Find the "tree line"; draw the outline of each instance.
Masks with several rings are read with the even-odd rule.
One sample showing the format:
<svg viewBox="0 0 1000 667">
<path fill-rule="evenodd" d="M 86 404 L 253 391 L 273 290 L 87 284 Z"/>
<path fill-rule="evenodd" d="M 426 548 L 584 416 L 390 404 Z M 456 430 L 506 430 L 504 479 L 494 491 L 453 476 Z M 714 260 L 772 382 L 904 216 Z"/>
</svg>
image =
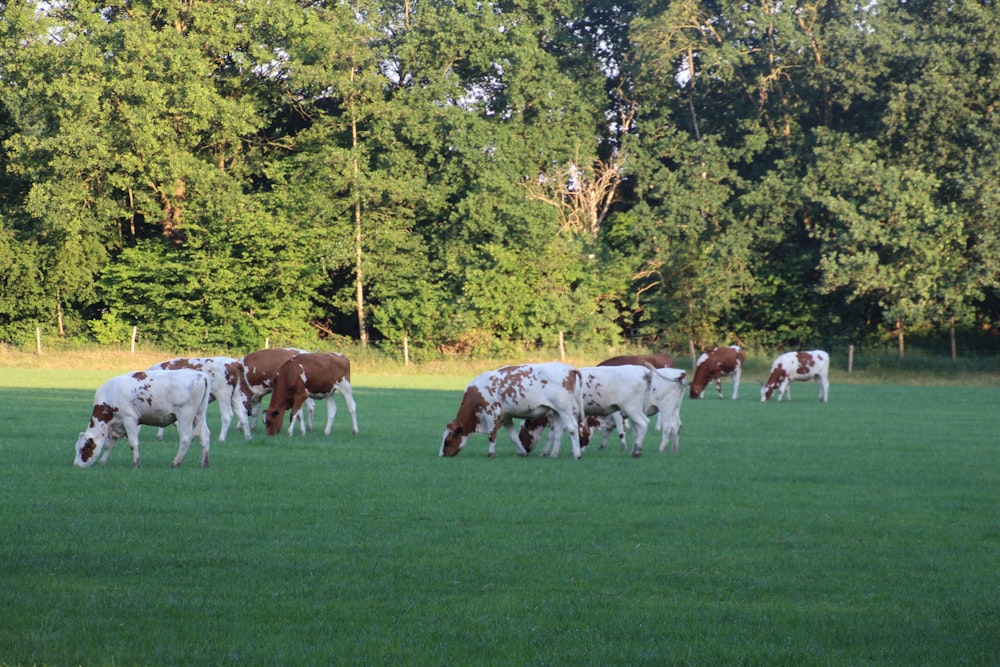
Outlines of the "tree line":
<svg viewBox="0 0 1000 667">
<path fill-rule="evenodd" d="M 418 354 L 494 354 L 552 345 L 561 331 L 576 346 L 607 345 L 630 339 L 661 347 L 737 342 L 769 347 L 874 342 L 944 332 L 993 340 L 1000 314 L 1000 108 L 1000 19 L 995 0 L 812 1 L 676 0 L 383 0 L 210 2 L 206 0 L 0 0 L 0 341 L 24 345 L 39 327 L 68 339 L 125 342 L 136 324 L 148 339 L 175 348 L 250 348 L 333 337 L 393 345 L 406 338 Z"/>
</svg>

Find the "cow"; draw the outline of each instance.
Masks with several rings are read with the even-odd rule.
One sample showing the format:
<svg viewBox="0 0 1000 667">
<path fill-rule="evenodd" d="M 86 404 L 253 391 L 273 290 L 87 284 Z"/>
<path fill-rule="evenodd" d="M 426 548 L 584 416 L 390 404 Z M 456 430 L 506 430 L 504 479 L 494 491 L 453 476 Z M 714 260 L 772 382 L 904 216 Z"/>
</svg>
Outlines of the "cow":
<svg viewBox="0 0 1000 667">
<path fill-rule="evenodd" d="M 139 371 L 112 378 L 99 387 L 95 394 L 93 411 L 87 430 L 78 435 L 74 465 L 81 467 L 90 467 L 107 445 L 99 463 L 105 465 L 118 438 L 126 435 L 133 454 L 133 463 L 136 468 L 140 467 L 139 437 L 140 425 L 165 426 L 176 423 L 180 441 L 178 452 L 173 461 L 173 468 L 179 467 L 194 437 L 198 437 L 202 451 L 202 467 L 209 467 L 210 434 L 207 419 L 207 408 L 211 393 L 209 376 L 201 371 L 184 369 L 171 371 Z"/>
<path fill-rule="evenodd" d="M 590 419 L 586 420 L 583 433 L 583 437 L 588 444 L 593 435 L 599 431 L 603 434 L 599 450 L 604 450 L 611 432 L 616 430 L 618 434 L 622 452 L 627 450 L 626 433 L 629 423 L 618 413 L 609 416 Z M 643 365 L 648 364 L 655 368 L 668 368 L 673 366 L 673 359 L 671 355 L 664 353 L 655 353 L 643 355 L 623 355 L 610 358 L 598 363 L 597 366 Z"/>
<path fill-rule="evenodd" d="M 153 365 L 147 370 L 167 370 L 190 369 L 202 371 L 210 377 L 210 401 L 218 401 L 221 421 L 218 441 L 225 442 L 234 414 L 247 442 L 252 436 L 248 419 L 247 405 L 253 395 L 246 381 L 244 366 L 240 360 L 222 355 L 214 357 L 175 358 Z M 157 440 L 162 440 L 163 428 L 157 432 Z"/>
<path fill-rule="evenodd" d="M 789 383 L 795 381 L 807 381 L 815 379 L 819 385 L 819 401 L 828 402 L 829 376 L 829 356 L 825 351 L 817 350 L 785 353 L 781 355 L 772 363 L 769 377 L 767 381 L 761 388 L 761 401 L 764 402 L 770 399 L 776 388 L 778 392 L 778 399 L 779 403 L 785 393 L 791 401 Z"/>
<path fill-rule="evenodd" d="M 715 347 L 700 356 L 697 361 L 694 377 L 690 386 L 690 398 L 697 399 L 702 397 L 708 385 L 715 381 L 719 399 L 723 399 L 722 384 L 722 377 L 732 377 L 733 387 L 732 399 L 737 400 L 740 381 L 746 353 L 738 346 L 734 346 Z"/>
<path fill-rule="evenodd" d="M 350 362 L 346 356 L 338 353 L 309 353 L 292 356 L 274 374 L 271 399 L 265 414 L 265 424 L 268 435 L 276 435 L 282 427 L 285 413 L 290 410 L 291 416 L 287 435 L 292 436 L 296 417 L 305 402 L 309 399 L 324 398 L 327 406 L 327 422 L 323 435 L 330 435 L 336 413 L 335 392 L 339 389 L 343 396 L 352 421 L 353 433 L 358 434 L 356 407 L 350 382 Z M 306 434 L 306 427 L 304 421 L 300 425 L 302 435 Z"/>
<path fill-rule="evenodd" d="M 591 425 L 591 417 L 607 417 L 621 412 L 632 422 L 633 436 L 632 456 L 641 457 L 644 438 L 649 424 L 649 416 L 659 413 L 662 433 L 660 451 L 663 452 L 672 436 L 674 441 L 674 451 L 677 451 L 680 427 L 679 410 L 683 396 L 685 371 L 669 368 L 658 369 L 651 366 L 626 365 L 622 366 L 591 367 L 579 369 L 582 380 L 582 394 L 585 416 L 584 427 Z M 541 432 L 548 424 L 544 418 L 525 420 L 519 433 L 520 444 L 530 453 Z M 547 445 L 543 453 L 547 453 Z"/>
<path fill-rule="evenodd" d="M 572 366 L 557 362 L 508 366 L 480 374 L 467 385 L 455 419 L 446 426 L 439 454 L 443 457 L 456 456 L 465 446 L 473 433 L 487 434 L 489 439 L 488 458 L 495 458 L 496 439 L 500 428 L 504 428 L 521 456 L 527 456 L 527 452 L 521 444 L 513 425 L 513 418 L 547 417 L 551 419 L 555 433 L 553 457 L 558 456 L 563 433 L 569 432 L 574 458 L 581 459 L 580 436 L 580 421 L 583 416 L 583 407 L 580 372 Z"/>
<path fill-rule="evenodd" d="M 274 377 L 281 365 L 293 357 L 309 351 L 296 348 L 269 348 L 246 354 L 242 360 L 246 373 L 246 380 L 252 395 L 247 407 L 248 412 L 253 418 L 251 429 L 256 429 L 258 424 L 262 399 L 271 393 Z M 309 398 L 306 402 L 305 419 L 305 425 L 310 431 L 313 427 L 315 404 L 314 400 Z M 296 417 L 302 420 L 303 414 L 299 412 Z"/>
</svg>

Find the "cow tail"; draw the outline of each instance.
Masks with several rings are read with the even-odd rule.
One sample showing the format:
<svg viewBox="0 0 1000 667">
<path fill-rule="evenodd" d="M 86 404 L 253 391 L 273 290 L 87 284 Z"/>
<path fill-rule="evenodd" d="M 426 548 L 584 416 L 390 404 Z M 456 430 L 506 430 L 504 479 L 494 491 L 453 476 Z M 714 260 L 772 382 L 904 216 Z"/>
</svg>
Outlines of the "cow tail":
<svg viewBox="0 0 1000 667">
<path fill-rule="evenodd" d="M 573 369 L 574 379 L 574 389 L 573 393 L 577 411 L 577 418 L 581 429 L 585 419 L 584 404 L 582 391 L 583 381 L 581 372 L 577 369 Z"/>
</svg>

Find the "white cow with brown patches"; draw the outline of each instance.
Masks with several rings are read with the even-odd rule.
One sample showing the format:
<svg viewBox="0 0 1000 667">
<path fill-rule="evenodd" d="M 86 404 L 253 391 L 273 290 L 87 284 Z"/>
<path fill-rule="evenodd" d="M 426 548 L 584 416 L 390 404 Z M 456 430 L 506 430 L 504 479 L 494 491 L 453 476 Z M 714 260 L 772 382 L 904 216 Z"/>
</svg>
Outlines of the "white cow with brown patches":
<svg viewBox="0 0 1000 667">
<path fill-rule="evenodd" d="M 679 410 L 683 397 L 685 372 L 679 369 L 659 368 L 648 365 L 600 366 L 579 369 L 582 380 L 582 396 L 586 418 L 585 426 L 590 427 L 590 417 L 606 418 L 613 416 L 622 433 L 621 414 L 631 420 L 633 435 L 632 456 L 641 456 L 644 438 L 649 426 L 649 417 L 659 412 L 661 434 L 660 452 L 664 451 L 669 441 L 673 438 L 673 451 L 677 452 L 680 427 Z M 546 419 L 525 420 L 518 436 L 526 451 L 531 451 L 541 432 L 548 425 Z"/>
<path fill-rule="evenodd" d="M 304 403 L 310 399 L 325 399 L 327 407 L 327 422 L 323 434 L 330 435 L 336 412 L 335 393 L 338 389 L 343 395 L 352 420 L 353 434 L 359 433 L 356 411 L 356 406 L 350 381 L 350 362 L 346 356 L 338 353 L 309 353 L 294 356 L 284 363 L 274 375 L 271 399 L 265 414 L 265 423 L 268 435 L 276 435 L 282 426 L 285 412 L 291 410 L 291 416 L 287 435 L 292 436 L 296 417 Z M 305 423 L 300 423 L 301 433 L 306 434 Z"/>
<path fill-rule="evenodd" d="M 746 353 L 738 346 L 734 346 L 715 347 L 702 355 L 698 358 L 693 379 L 690 386 L 690 398 L 697 399 L 702 397 L 708 385 L 715 381 L 719 399 L 723 399 L 722 384 L 722 377 L 732 377 L 733 387 L 732 399 L 737 400 L 740 381 Z"/>
<path fill-rule="evenodd" d="M 529 454 L 519 442 L 512 418 L 548 417 L 552 419 L 556 433 L 553 457 L 558 456 L 563 432 L 569 432 L 575 459 L 581 458 L 580 437 L 580 421 L 583 415 L 580 373 L 572 366 L 556 362 L 510 366 L 480 374 L 467 385 L 456 418 L 446 426 L 439 456 L 456 456 L 465 446 L 473 433 L 487 434 L 489 439 L 488 457 L 495 458 L 496 439 L 500 428 L 504 428 L 521 456 Z"/>
<path fill-rule="evenodd" d="M 827 403 L 829 384 L 829 356 L 826 352 L 819 350 L 791 352 L 780 355 L 772 364 L 769 378 L 761 388 L 761 402 L 769 400 L 777 388 L 779 402 L 786 393 L 791 401 L 789 386 L 791 382 L 816 380 L 819 385 L 819 400 Z"/>
<path fill-rule="evenodd" d="M 87 430 L 78 435 L 74 465 L 81 467 L 90 467 L 104 449 L 100 464 L 105 465 L 118 438 L 126 436 L 132 450 L 134 467 L 140 467 L 139 436 L 140 424 L 161 427 L 176 423 L 180 442 L 178 452 L 173 462 L 174 469 L 180 465 L 194 437 L 198 437 L 202 450 L 202 467 L 209 467 L 210 434 L 206 417 L 210 394 L 210 382 L 208 374 L 190 369 L 169 371 L 141 371 L 114 377 L 99 387 L 95 394 L 93 411 Z"/>
<path fill-rule="evenodd" d="M 246 380 L 244 366 L 239 359 L 223 356 L 213 357 L 174 358 L 152 366 L 147 370 L 167 370 L 190 369 L 201 371 L 210 377 L 210 401 L 218 401 L 221 420 L 221 427 L 218 438 L 220 442 L 225 442 L 231 422 L 234 416 L 247 441 L 251 440 L 252 436 L 248 419 L 247 406 L 254 395 Z M 162 440 L 163 428 L 157 432 L 157 440 Z"/>
</svg>

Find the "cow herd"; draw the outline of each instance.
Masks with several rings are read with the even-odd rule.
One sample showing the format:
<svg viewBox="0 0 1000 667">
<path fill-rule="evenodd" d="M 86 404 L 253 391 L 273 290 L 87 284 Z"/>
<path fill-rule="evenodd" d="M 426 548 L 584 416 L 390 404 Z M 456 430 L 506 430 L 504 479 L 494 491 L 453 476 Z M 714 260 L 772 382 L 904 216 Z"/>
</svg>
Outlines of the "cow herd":
<svg viewBox="0 0 1000 667">
<path fill-rule="evenodd" d="M 672 367 L 670 355 L 639 355 L 611 358 L 594 367 L 579 368 L 556 362 L 507 366 L 480 374 L 467 385 L 455 419 L 446 426 L 439 456 L 456 456 L 475 432 L 487 435 L 489 441 L 488 456 L 495 457 L 496 439 L 501 428 L 505 430 L 521 456 L 529 456 L 548 428 L 549 436 L 541 455 L 557 456 L 564 434 L 569 436 L 577 460 L 596 434 L 603 433 L 600 448 L 604 448 L 611 431 L 617 431 L 623 452 L 627 449 L 626 428 L 632 428 L 632 456 L 639 457 L 652 415 L 656 415 L 662 453 L 670 443 L 677 452 L 681 427 L 680 412 L 687 373 Z M 827 402 L 829 356 L 821 350 L 786 353 L 773 362 L 767 382 L 761 388 L 761 401 L 767 401 L 777 389 L 779 402 L 785 394 L 790 398 L 789 382 L 816 379 L 820 386 L 820 401 Z M 738 346 L 715 347 L 699 357 L 689 388 L 690 398 L 701 398 L 709 384 L 715 382 L 720 400 L 722 396 L 722 377 L 733 378 L 733 399 L 737 398 L 746 353 Z M 515 429 L 513 419 L 523 419 L 520 430 Z"/>
<path fill-rule="evenodd" d="M 251 353 L 240 359 L 228 357 L 176 358 L 155 365 L 149 369 L 114 377 L 100 386 L 95 394 L 93 410 L 87 430 L 78 435 L 74 465 L 88 468 L 99 458 L 105 464 L 117 440 L 125 436 L 132 450 L 134 467 L 140 467 L 139 430 L 141 425 L 159 426 L 157 438 L 161 439 L 163 427 L 176 423 L 180 444 L 172 466 L 180 465 L 193 439 L 198 437 L 202 451 L 202 467 L 209 466 L 210 434 L 206 416 L 209 401 L 218 401 L 222 420 L 219 440 L 224 442 L 234 417 L 247 440 L 258 423 L 262 398 L 272 394 L 264 418 L 267 434 L 275 435 L 282 429 L 285 412 L 290 412 L 288 435 L 298 419 L 302 433 L 313 426 L 314 399 L 326 399 L 328 416 L 324 434 L 329 435 L 336 412 L 334 393 L 339 390 L 343 395 L 352 420 L 353 433 L 358 433 L 356 407 L 350 382 L 350 362 L 344 355 L 333 353 L 314 353 L 292 348 L 276 348 Z"/>
<path fill-rule="evenodd" d="M 737 398 L 745 354 L 738 346 L 715 347 L 698 358 L 693 379 L 686 385 L 687 373 L 673 367 L 671 356 L 663 354 L 613 357 L 593 367 L 579 368 L 556 362 L 508 366 L 476 376 L 466 387 L 455 419 L 446 426 L 439 456 L 455 456 L 476 432 L 489 436 L 488 455 L 494 458 L 497 434 L 504 429 L 522 457 L 530 454 L 549 431 L 542 454 L 557 457 L 564 434 L 569 436 L 575 459 L 599 435 L 602 450 L 614 430 L 625 452 L 627 429 L 633 432 L 632 456 L 639 456 L 653 416 L 657 417 L 661 453 L 670 443 L 677 452 L 681 427 L 680 408 L 686 388 L 692 398 L 700 398 L 713 381 L 722 399 L 722 377 L 733 379 L 733 399 Z M 206 417 L 209 401 L 218 402 L 221 416 L 220 441 L 225 441 L 233 419 L 248 441 L 258 424 L 263 397 L 272 395 L 263 417 L 268 435 L 276 435 L 282 429 L 286 412 L 290 414 L 287 435 L 292 435 L 297 420 L 302 434 L 312 427 L 316 399 L 327 400 L 327 420 L 324 433 L 329 436 L 336 413 L 335 392 L 343 394 L 352 422 L 353 433 L 358 434 L 356 406 L 350 381 L 350 361 L 339 353 L 313 353 L 292 347 L 256 351 L 239 359 L 231 357 L 173 358 L 146 369 L 112 378 L 97 389 L 88 428 L 77 437 L 75 466 L 88 467 L 98 460 L 105 465 L 118 438 L 126 437 L 132 451 L 134 467 L 140 467 L 139 426 L 158 426 L 157 440 L 162 438 L 163 427 L 176 424 L 180 445 L 172 466 L 178 467 L 195 437 L 202 449 L 202 467 L 209 466 L 210 433 Z M 788 393 L 790 381 L 818 380 L 821 401 L 827 401 L 829 355 L 818 351 L 784 353 L 773 362 L 767 382 L 761 387 L 761 401 L 767 401 L 777 389 L 779 402 Z M 519 431 L 512 420 L 523 419 Z"/>
</svg>

